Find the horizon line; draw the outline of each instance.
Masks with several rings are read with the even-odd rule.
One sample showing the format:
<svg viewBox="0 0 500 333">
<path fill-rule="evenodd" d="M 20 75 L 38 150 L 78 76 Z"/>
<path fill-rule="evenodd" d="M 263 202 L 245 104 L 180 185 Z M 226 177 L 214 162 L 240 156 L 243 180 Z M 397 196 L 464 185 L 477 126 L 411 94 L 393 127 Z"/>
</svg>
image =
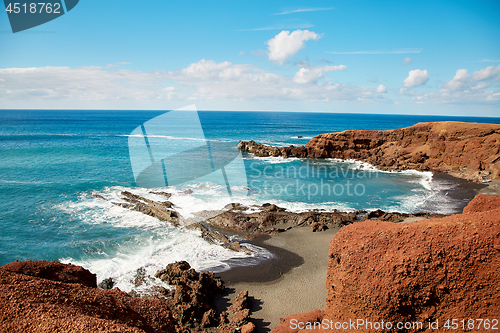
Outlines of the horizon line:
<svg viewBox="0 0 500 333">
<path fill-rule="evenodd" d="M 427 114 L 419 114 L 397 113 L 378 113 L 356 112 L 347 112 L 325 111 L 318 111 L 314 110 L 310 111 L 302 111 L 280 110 L 229 110 L 197 109 L 197 111 L 210 112 L 262 112 L 305 113 L 324 113 L 347 114 L 383 115 L 391 115 L 414 116 L 443 117 L 473 118 L 500 118 L 495 116 L 460 115 L 434 114 L 431 115 Z M 151 111 L 164 111 L 164 112 L 176 110 L 177 109 L 96 109 L 64 108 L 59 109 L 49 108 L 44 109 L 40 108 L 35 109 L 17 108 L 12 108 L 8 109 L 0 108 L 0 112 L 5 111 L 78 111 L 136 111 L 140 112 Z"/>
</svg>

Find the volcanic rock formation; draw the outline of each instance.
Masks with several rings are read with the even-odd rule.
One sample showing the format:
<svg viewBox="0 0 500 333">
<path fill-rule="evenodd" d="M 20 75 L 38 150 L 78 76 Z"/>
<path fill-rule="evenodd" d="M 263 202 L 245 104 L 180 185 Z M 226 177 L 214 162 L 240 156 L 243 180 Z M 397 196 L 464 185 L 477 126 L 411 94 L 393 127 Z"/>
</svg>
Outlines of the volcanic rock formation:
<svg viewBox="0 0 500 333">
<path fill-rule="evenodd" d="M 97 289 L 95 275 L 80 267 L 62 264 L 55 262 L 30 261 L 26 262 L 16 262 L 0 267 L 0 332 L 84 332 L 180 332 L 184 331 L 177 325 L 165 301 L 157 299 L 146 299 L 134 298 L 116 288 L 112 290 Z"/>
<path fill-rule="evenodd" d="M 375 221 L 360 222 L 342 228 L 333 239 L 330 245 L 328 270 L 326 282 L 327 302 L 325 312 L 317 311 L 283 318 L 280 326 L 276 327 L 272 332 L 302 332 L 298 327 L 298 322 L 318 322 L 330 325 L 363 319 L 364 323 L 354 329 L 350 326 L 344 332 L 373 332 L 382 330 L 371 329 L 366 323 L 389 322 L 394 325 L 393 332 L 399 331 L 394 326 L 399 322 L 422 323 L 422 330 L 417 325 L 404 332 L 428 332 L 443 331 L 447 320 L 457 319 L 466 321 L 470 318 L 489 320 L 490 328 L 494 318 L 500 318 L 500 224 L 500 197 L 478 195 L 467 207 L 462 214 L 410 223 L 395 223 Z M 428 323 L 438 321 L 439 330 L 429 329 Z M 474 321 L 476 329 L 479 321 Z M 466 331 L 460 327 L 459 331 Z"/>
<path fill-rule="evenodd" d="M 418 212 L 414 214 L 400 213 L 395 212 L 389 213 L 379 210 L 368 213 L 365 211 L 347 212 L 343 212 L 336 210 L 326 212 L 324 211 L 290 212 L 283 208 L 269 203 L 260 206 L 252 206 L 260 210 L 258 212 L 248 213 L 242 212 L 251 209 L 238 204 L 231 204 L 237 209 L 231 209 L 218 214 L 206 220 L 211 226 L 223 231 L 230 231 L 243 233 L 248 238 L 253 238 L 265 234 L 275 234 L 286 231 L 295 227 L 306 226 L 310 226 L 313 231 L 321 231 L 333 227 L 338 227 L 347 225 L 361 220 L 372 219 L 383 221 L 399 222 L 410 217 L 433 217 L 442 215 Z"/>
<path fill-rule="evenodd" d="M 240 141 L 238 146 L 242 151 L 252 153 L 258 156 L 273 156 L 307 158 L 327 158 L 354 159 L 366 162 L 385 170 L 401 170 L 412 169 L 446 173 L 459 178 L 476 181 L 500 178 L 500 125 L 456 122 L 441 122 L 419 123 L 410 127 L 385 131 L 359 130 L 352 130 L 336 133 L 328 133 L 316 136 L 304 146 L 296 147 L 280 147 L 268 146 L 253 142 Z"/>
<path fill-rule="evenodd" d="M 14 262 L 0 267 L 0 333 L 21 332 L 131 332 L 135 333 L 178 332 L 218 332 L 222 333 L 253 332 L 254 326 L 249 320 L 249 311 L 246 304 L 248 294 L 244 292 L 238 296 L 229 309 L 218 316 L 212 306 L 214 294 L 223 290 L 222 282 L 209 272 L 198 273 L 191 269 L 187 262 L 180 262 L 168 265 L 165 269 L 158 272 L 157 277 L 176 287 L 171 293 L 165 288 L 163 297 L 149 298 L 141 298 L 133 297 L 117 288 L 110 290 L 96 288 L 96 275 L 81 267 L 52 261 Z"/>
</svg>

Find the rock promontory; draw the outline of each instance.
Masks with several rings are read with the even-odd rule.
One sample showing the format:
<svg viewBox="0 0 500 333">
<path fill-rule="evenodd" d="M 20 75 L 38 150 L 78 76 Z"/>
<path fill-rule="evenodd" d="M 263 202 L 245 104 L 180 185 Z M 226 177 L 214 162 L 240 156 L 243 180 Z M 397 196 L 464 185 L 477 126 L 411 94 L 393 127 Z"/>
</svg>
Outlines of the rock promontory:
<svg viewBox="0 0 500 333">
<path fill-rule="evenodd" d="M 419 123 L 410 127 L 384 131 L 372 130 L 351 130 L 335 133 L 327 133 L 314 137 L 304 146 L 277 147 L 264 145 L 253 142 L 240 141 L 239 146 L 240 150 L 260 156 L 311 158 L 328 158 L 353 159 L 366 162 L 385 170 L 402 170 L 411 169 L 447 173 L 453 176 L 469 180 L 480 181 L 500 178 L 500 124 L 471 123 L 446 121 L 438 122 Z"/>
</svg>

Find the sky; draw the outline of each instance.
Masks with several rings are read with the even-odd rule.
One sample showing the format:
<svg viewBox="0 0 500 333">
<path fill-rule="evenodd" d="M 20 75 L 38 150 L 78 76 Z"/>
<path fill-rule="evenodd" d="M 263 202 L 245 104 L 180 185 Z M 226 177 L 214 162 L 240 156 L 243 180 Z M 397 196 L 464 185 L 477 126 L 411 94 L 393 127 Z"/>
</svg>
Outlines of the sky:
<svg viewBox="0 0 500 333">
<path fill-rule="evenodd" d="M 170 110 L 195 103 L 198 110 L 271 111 L 295 111 L 446 115 L 463 116 L 500 116 L 500 1 L 243 1 L 112 1 L 82 0 L 71 11 L 52 21 L 22 32 L 12 33 L 6 11 L 0 14 L 0 109 L 101 109 Z"/>
</svg>

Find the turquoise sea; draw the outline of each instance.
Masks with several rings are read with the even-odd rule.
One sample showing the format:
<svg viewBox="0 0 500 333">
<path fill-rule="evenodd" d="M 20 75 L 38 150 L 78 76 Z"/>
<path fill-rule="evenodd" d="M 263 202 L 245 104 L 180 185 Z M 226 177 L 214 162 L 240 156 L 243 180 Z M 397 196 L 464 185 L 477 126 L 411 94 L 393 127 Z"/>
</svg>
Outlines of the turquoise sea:
<svg viewBox="0 0 500 333">
<path fill-rule="evenodd" d="M 149 274 L 173 261 L 186 260 L 197 270 L 225 271 L 232 265 L 245 265 L 273 255 L 267 251 L 253 247 L 257 254 L 253 257 L 206 243 L 193 232 L 174 227 L 149 216 L 120 207 L 93 196 L 98 194 L 112 201 L 121 202 L 120 193 L 125 190 L 157 200 L 162 198 L 149 193 L 150 188 L 136 186 L 129 153 L 129 144 L 135 128 L 167 111 L 29 110 L 0 110 L 0 265 L 16 260 L 57 260 L 79 264 L 98 274 L 98 280 L 113 276 L 122 290 L 131 290 L 133 273 L 142 266 Z M 205 210 L 221 209 L 232 201 L 248 205 L 272 202 L 293 211 L 312 209 L 367 210 L 379 209 L 404 212 L 428 211 L 447 214 L 458 211 L 462 203 L 445 196 L 456 184 L 433 179 L 432 174 L 413 171 L 401 172 L 380 172 L 371 166 L 356 161 L 258 158 L 243 153 L 240 165 L 227 167 L 227 176 L 236 184 L 230 196 L 224 183 L 216 180 L 217 173 L 165 188 L 155 189 L 172 193 L 171 200 L 183 218 L 195 218 L 194 213 Z M 251 140 L 276 146 L 303 145 L 315 135 L 351 129 L 369 129 L 386 130 L 409 126 L 419 122 L 453 120 L 472 122 L 500 123 L 500 118 L 314 113 L 270 112 L 236 112 L 198 111 L 205 140 L 229 142 Z M 173 145 L 195 139 L 188 136 L 173 136 L 165 134 Z"/>
</svg>

